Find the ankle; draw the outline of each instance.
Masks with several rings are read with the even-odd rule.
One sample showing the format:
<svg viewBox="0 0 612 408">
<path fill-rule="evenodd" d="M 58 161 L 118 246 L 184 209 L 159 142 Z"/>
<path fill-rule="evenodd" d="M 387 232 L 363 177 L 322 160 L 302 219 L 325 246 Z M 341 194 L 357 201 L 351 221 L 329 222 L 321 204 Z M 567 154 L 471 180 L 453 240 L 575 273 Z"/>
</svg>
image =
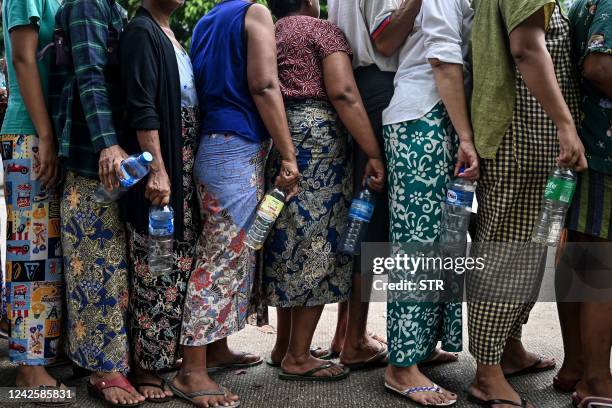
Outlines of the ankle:
<svg viewBox="0 0 612 408">
<path fill-rule="evenodd" d="M 281 362 L 285 364 L 296 365 L 301 365 L 305 364 L 308 360 L 312 358 L 309 351 L 305 353 L 303 352 L 297 352 L 288 350 Z"/>
</svg>

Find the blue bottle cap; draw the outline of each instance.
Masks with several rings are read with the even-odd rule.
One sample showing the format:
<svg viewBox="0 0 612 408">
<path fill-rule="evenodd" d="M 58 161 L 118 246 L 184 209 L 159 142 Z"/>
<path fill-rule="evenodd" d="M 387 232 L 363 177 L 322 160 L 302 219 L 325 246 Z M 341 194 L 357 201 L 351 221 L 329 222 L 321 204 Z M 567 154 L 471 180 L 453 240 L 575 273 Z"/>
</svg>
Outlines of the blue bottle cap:
<svg viewBox="0 0 612 408">
<path fill-rule="evenodd" d="M 142 164 L 143 164 L 147 165 L 153 162 L 153 157 L 151 153 L 147 152 L 144 152 L 140 155 L 139 160 Z"/>
<path fill-rule="evenodd" d="M 465 167 L 461 166 L 463 167 L 460 167 L 459 172 L 459 174 L 463 174 L 465 171 Z"/>
</svg>

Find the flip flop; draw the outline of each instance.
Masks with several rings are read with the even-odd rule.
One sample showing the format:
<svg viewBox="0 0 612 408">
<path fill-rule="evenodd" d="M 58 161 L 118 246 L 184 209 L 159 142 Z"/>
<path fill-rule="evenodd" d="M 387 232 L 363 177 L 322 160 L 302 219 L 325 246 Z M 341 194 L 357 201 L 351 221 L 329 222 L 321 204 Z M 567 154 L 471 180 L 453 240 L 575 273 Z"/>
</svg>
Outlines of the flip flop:
<svg viewBox="0 0 612 408">
<path fill-rule="evenodd" d="M 159 389 L 165 391 L 168 384 L 162 377 L 159 384 L 147 382 L 132 382 L 134 387 L 138 390 L 139 387 L 150 387 Z M 164 403 L 170 401 L 174 396 L 166 396 L 162 398 L 149 398 L 145 397 L 147 402 L 154 403 Z M 143 395 L 142 392 L 138 391 Z"/>
<path fill-rule="evenodd" d="M 556 363 L 551 364 L 553 365 L 542 367 L 537 367 L 542 364 L 545 358 L 544 356 L 539 356 L 538 360 L 530 366 L 513 373 L 508 374 L 504 374 L 506 378 L 512 378 L 529 374 L 532 374 L 544 372 L 552 370 L 556 367 Z"/>
<path fill-rule="evenodd" d="M 339 365 L 331 362 L 314 368 L 302 374 L 293 374 L 287 373 L 283 371 L 279 374 L 279 379 L 283 380 L 294 381 L 305 381 L 328 382 L 338 381 L 347 378 L 350 372 L 350 370 L 346 367 L 344 367 L 343 371 L 339 374 L 332 376 L 315 376 L 315 374 L 320 371 L 338 366 Z"/>
<path fill-rule="evenodd" d="M 341 363 L 352 371 L 356 371 L 374 369 L 388 366 L 388 348 L 381 342 L 381 347 L 376 354 L 366 360 L 362 362 L 349 364 Z"/>
<path fill-rule="evenodd" d="M 35 405 L 47 407 L 53 407 L 66 406 L 70 405 L 74 403 L 74 400 L 69 400 L 67 401 L 59 401 L 55 402 L 49 401 L 39 401 L 35 402 Z M 40 389 L 55 388 L 59 388 L 63 385 L 60 380 L 56 379 L 56 385 L 52 386 L 44 385 L 37 387 Z"/>
<path fill-rule="evenodd" d="M 433 383 L 433 386 L 427 387 L 413 387 L 403 390 L 403 391 L 392 386 L 385 382 L 385 387 L 387 391 L 397 394 L 421 406 L 446 407 L 454 406 L 457 402 L 457 400 L 451 400 L 445 403 L 423 405 L 414 400 L 411 396 L 416 393 L 423 392 L 442 393 L 442 388 L 437 385 L 438 384 Z"/>
<path fill-rule="evenodd" d="M 340 352 L 336 352 L 331 350 L 332 349 L 325 349 L 325 353 L 323 355 L 317 356 L 317 352 L 324 349 L 320 347 L 315 348 L 317 349 L 311 349 L 310 352 L 311 356 L 312 356 L 319 359 L 325 360 L 329 360 L 338 359 L 340 356 Z"/>
<path fill-rule="evenodd" d="M 273 361 L 271 357 L 267 357 L 265 360 L 265 363 L 269 366 L 274 368 L 278 368 L 282 365 L 281 364 L 279 361 L 278 363 Z"/>
<path fill-rule="evenodd" d="M 249 363 L 234 363 L 226 364 L 218 366 L 210 367 L 207 368 L 208 373 L 215 373 L 220 372 L 226 370 L 240 369 L 253 367 L 262 364 L 264 361 L 264 359 L 260 357 L 257 361 Z M 243 359 L 250 354 L 245 352 L 240 354 L 239 360 Z"/>
<path fill-rule="evenodd" d="M 195 398 L 205 396 L 226 396 L 226 390 L 224 386 L 220 385 L 218 390 L 212 391 L 201 391 L 190 393 L 186 393 L 173 386 L 171 382 L 168 385 L 171 391 L 179 398 L 191 403 L 191 404 L 195 406 L 200 406 L 195 402 Z M 241 405 L 240 401 L 235 401 L 228 405 L 223 407 L 230 408 L 236 408 Z"/>
<path fill-rule="evenodd" d="M 564 393 L 572 393 L 576 391 L 576 387 L 580 380 L 564 380 L 560 378 L 556 375 L 553 379 L 553 388 L 558 391 Z"/>
<path fill-rule="evenodd" d="M 118 388 L 128 393 L 132 393 L 135 389 L 127 379 L 125 376 L 121 375 L 108 380 L 102 380 L 95 384 L 93 384 L 89 381 L 87 381 L 87 388 L 88 394 L 92 397 L 102 401 L 111 406 L 125 408 L 143 405 L 145 401 L 132 404 L 114 404 L 106 399 L 102 391 L 109 388 Z"/>
<path fill-rule="evenodd" d="M 575 392 L 572 396 L 572 402 L 574 407 L 579 408 L 612 408 L 612 398 L 606 398 L 602 397 L 592 396 L 582 398 Z"/>
<path fill-rule="evenodd" d="M 522 398 L 521 399 L 520 403 L 513 401 L 503 399 L 499 399 L 483 400 L 477 397 L 470 393 L 468 393 L 468 401 L 476 404 L 482 407 L 490 408 L 494 408 L 495 405 L 509 405 L 522 408 L 526 408 L 528 406 L 526 400 Z"/>
</svg>

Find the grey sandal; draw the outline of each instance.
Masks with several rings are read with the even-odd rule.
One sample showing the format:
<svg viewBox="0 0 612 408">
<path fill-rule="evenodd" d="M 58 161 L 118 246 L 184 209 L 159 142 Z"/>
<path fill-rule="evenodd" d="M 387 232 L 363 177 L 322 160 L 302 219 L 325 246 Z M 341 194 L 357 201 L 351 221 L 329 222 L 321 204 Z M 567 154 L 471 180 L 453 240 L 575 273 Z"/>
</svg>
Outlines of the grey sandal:
<svg viewBox="0 0 612 408">
<path fill-rule="evenodd" d="M 187 401 L 196 406 L 200 406 L 195 402 L 195 398 L 199 397 L 212 396 L 226 396 L 226 390 L 224 386 L 220 385 L 218 390 L 208 391 L 199 391 L 191 393 L 186 393 L 176 388 L 171 382 L 167 384 L 172 392 L 173 392 L 175 396 L 186 401 Z M 236 408 L 240 406 L 240 401 L 235 401 L 228 405 L 224 407 L 231 408 Z"/>
</svg>

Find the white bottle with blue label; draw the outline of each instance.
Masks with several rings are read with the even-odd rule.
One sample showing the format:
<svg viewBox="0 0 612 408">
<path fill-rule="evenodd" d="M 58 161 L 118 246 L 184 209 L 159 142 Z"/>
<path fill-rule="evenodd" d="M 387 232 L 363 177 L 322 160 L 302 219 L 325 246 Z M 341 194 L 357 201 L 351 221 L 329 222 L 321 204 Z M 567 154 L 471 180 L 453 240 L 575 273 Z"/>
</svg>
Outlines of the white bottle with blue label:
<svg viewBox="0 0 612 408">
<path fill-rule="evenodd" d="M 375 196 L 369 188 L 366 181 L 366 186 L 357 197 L 353 199 L 349 213 L 349 222 L 341 238 L 338 248 L 338 252 L 349 255 L 358 255 L 361 251 L 361 244 L 366 234 L 368 226 L 375 208 Z"/>
<path fill-rule="evenodd" d="M 162 207 L 151 206 L 149 213 L 149 241 L 148 264 L 150 276 L 155 277 L 172 273 L 174 262 L 174 215 L 173 208 L 169 205 Z"/>
<path fill-rule="evenodd" d="M 460 256 L 465 253 L 465 249 L 467 242 L 467 237 L 472 211 L 472 205 L 476 188 L 476 184 L 460 177 L 456 177 L 448 184 L 447 195 L 443 207 L 440 235 L 440 243 L 445 250 L 450 251 L 449 255 L 453 255 Z M 463 173 L 464 169 L 462 168 L 459 173 Z"/>
</svg>

